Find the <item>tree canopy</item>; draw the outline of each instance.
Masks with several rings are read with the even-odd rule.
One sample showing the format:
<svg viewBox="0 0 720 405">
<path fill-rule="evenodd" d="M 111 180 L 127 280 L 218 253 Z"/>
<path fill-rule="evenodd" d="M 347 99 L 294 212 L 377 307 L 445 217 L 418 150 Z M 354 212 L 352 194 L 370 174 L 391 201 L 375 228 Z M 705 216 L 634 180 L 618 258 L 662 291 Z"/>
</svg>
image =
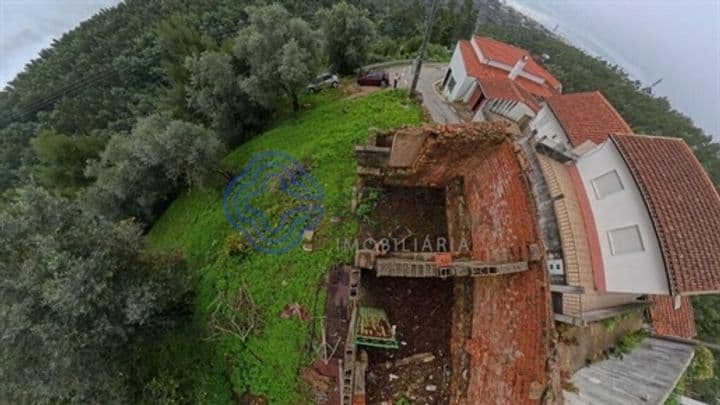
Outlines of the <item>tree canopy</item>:
<svg viewBox="0 0 720 405">
<path fill-rule="evenodd" d="M 272 4 L 267 6 L 247 8 L 248 24 L 237 33 L 233 50 L 236 57 L 249 67 L 248 73 L 240 81 L 241 88 L 248 93 L 253 100 L 266 107 L 277 109 L 282 100 L 290 100 L 294 112 L 299 109 L 298 95 L 316 74 L 320 64 L 322 47 L 319 33 L 311 28 L 308 23 L 301 19 L 293 16 L 279 4 Z"/>
<path fill-rule="evenodd" d="M 85 192 L 84 201 L 93 211 L 113 219 L 123 219 L 132 216 L 151 223 L 158 210 L 183 188 L 202 184 L 216 167 L 224 149 L 222 143 L 214 132 L 198 125 L 168 118 L 162 115 L 155 115 L 140 119 L 132 132 L 127 136 L 121 135 L 112 137 L 99 160 L 92 161 L 87 168 L 86 175 L 96 180 Z"/>
<path fill-rule="evenodd" d="M 326 9 L 319 12 L 319 17 L 326 45 L 327 54 L 337 71 L 343 74 L 352 73 L 354 69 L 360 67 L 367 61 L 370 44 L 376 39 L 375 25 L 367 16 L 367 12 L 344 2 L 335 5 L 330 9 Z"/>
<path fill-rule="evenodd" d="M 90 402 L 118 401 L 126 398 L 122 375 L 124 368 L 121 349 L 154 323 L 156 318 L 187 291 L 186 274 L 181 258 L 177 256 L 162 257 L 150 255 L 145 251 L 142 228 L 131 221 L 115 223 L 89 215 L 76 202 L 52 196 L 42 189 L 31 187 L 20 191 L 19 196 L 0 216 L 0 331 L 0 401 L 7 403 Z"/>
</svg>

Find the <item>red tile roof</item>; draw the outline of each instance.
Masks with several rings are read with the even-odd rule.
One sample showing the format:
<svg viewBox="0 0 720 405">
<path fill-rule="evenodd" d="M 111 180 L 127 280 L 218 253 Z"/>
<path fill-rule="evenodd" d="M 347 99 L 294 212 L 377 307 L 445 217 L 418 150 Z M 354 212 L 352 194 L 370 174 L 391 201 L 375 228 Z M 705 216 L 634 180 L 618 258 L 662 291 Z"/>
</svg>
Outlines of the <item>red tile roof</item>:
<svg viewBox="0 0 720 405">
<path fill-rule="evenodd" d="M 605 141 L 611 133 L 628 133 L 632 132 L 631 128 L 603 95 L 598 91 L 574 93 L 559 95 L 547 99 L 547 103 L 568 137 L 571 144 L 577 147 L 589 140 L 598 145 Z"/>
<path fill-rule="evenodd" d="M 517 77 L 514 82 L 518 83 L 525 89 L 534 95 L 543 99 L 546 99 L 559 94 L 558 92 L 546 86 L 525 78 L 523 77 Z"/>
<path fill-rule="evenodd" d="M 665 296 L 655 295 L 650 297 L 651 304 L 650 311 L 650 315 L 651 321 L 656 333 L 660 335 L 680 337 L 689 339 L 694 338 L 697 334 L 693 307 L 689 297 L 681 297 L 681 306 L 676 310 L 674 307 L 674 297 L 670 296 Z"/>
<path fill-rule="evenodd" d="M 492 99 L 516 101 L 524 103 L 535 112 L 539 111 L 540 106 L 534 96 L 511 80 L 504 75 L 490 74 L 478 78 L 480 87 L 487 98 Z M 496 71 L 495 69 L 487 69 Z"/>
<path fill-rule="evenodd" d="M 482 73 L 483 68 L 470 42 L 466 40 L 461 40 L 458 44 L 463 60 L 467 75 L 478 78 Z"/>
<path fill-rule="evenodd" d="M 665 263 L 672 295 L 720 291 L 720 195 L 709 177 L 687 144 L 679 138 L 658 137 L 639 135 L 615 135 L 611 137 L 634 177 L 642 194 L 654 225 Z"/>
<path fill-rule="evenodd" d="M 526 50 L 496 40 L 488 37 L 483 37 L 475 36 L 474 40 L 486 58 L 497 61 L 510 66 L 514 66 L 517 61 L 524 56 L 528 56 L 528 61 L 524 68 L 525 71 L 529 73 L 544 79 L 553 88 L 557 87 L 560 83 L 557 79 L 538 64 Z"/>
<path fill-rule="evenodd" d="M 471 76 L 476 78 L 480 84 L 483 91 L 488 98 L 492 98 L 522 102 L 524 103 L 535 112 L 539 111 L 540 106 L 536 97 L 547 98 L 558 94 L 555 90 L 548 86 L 533 81 L 523 77 L 517 77 L 514 81 L 508 78 L 508 72 L 504 70 L 484 64 L 480 61 L 470 41 L 461 40 L 458 44 L 463 60 L 467 75 Z M 507 45 L 509 47 L 524 52 L 523 56 L 528 53 L 518 48 Z M 500 42 L 494 41 L 494 43 L 501 44 Z M 532 63 L 528 62 L 526 67 Z"/>
</svg>

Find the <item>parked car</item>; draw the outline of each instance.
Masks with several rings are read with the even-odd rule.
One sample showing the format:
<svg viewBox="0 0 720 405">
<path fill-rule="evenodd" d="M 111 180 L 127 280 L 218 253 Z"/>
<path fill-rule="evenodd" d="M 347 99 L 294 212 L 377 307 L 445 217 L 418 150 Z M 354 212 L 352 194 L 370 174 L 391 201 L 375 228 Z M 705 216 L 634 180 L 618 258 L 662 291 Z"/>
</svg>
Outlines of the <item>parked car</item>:
<svg viewBox="0 0 720 405">
<path fill-rule="evenodd" d="M 385 71 L 370 71 L 366 72 L 359 72 L 357 79 L 357 84 L 365 86 L 381 86 L 386 87 L 389 83 L 389 74 Z"/>
<path fill-rule="evenodd" d="M 310 93 L 315 93 L 325 88 L 331 87 L 336 88 L 339 86 L 339 79 L 337 75 L 329 73 L 324 73 L 326 74 L 319 75 L 308 84 L 307 89 Z"/>
</svg>

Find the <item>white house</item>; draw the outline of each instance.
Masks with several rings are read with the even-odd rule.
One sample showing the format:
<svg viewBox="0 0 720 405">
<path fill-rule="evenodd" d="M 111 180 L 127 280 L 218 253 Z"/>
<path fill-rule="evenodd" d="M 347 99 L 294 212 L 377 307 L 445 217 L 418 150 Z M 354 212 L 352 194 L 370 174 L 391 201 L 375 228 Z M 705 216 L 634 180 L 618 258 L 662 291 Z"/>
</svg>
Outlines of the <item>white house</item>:
<svg viewBox="0 0 720 405">
<path fill-rule="evenodd" d="M 461 101 L 467 104 L 474 113 L 473 119 L 477 121 L 488 119 L 493 114 L 513 121 L 523 127 L 534 117 L 541 107 L 539 101 L 561 93 L 562 87 L 559 81 L 532 59 L 527 51 L 489 38 L 476 36 L 469 40 L 458 41 L 442 85 L 443 92 L 450 101 Z"/>
<path fill-rule="evenodd" d="M 529 123 L 529 127 L 533 132 L 538 140 L 549 147 L 578 155 L 582 154 L 589 149 L 602 143 L 608 138 L 611 133 L 632 133 L 631 128 L 605 97 L 599 91 L 585 92 L 556 95 L 545 100 L 535 118 Z"/>
<path fill-rule="evenodd" d="M 583 324 L 613 316 L 651 302 L 653 322 L 659 329 L 690 338 L 695 332 L 691 303 L 683 296 L 720 291 L 720 197 L 714 185 L 686 143 L 678 138 L 636 135 L 608 101 L 598 91 L 554 96 L 547 99 L 529 126 L 533 131 L 538 158 L 550 195 L 562 248 L 558 258 L 562 263 L 561 281 L 555 274 L 552 290 L 556 320 Z M 651 300 L 637 300 L 649 296 Z"/>
</svg>

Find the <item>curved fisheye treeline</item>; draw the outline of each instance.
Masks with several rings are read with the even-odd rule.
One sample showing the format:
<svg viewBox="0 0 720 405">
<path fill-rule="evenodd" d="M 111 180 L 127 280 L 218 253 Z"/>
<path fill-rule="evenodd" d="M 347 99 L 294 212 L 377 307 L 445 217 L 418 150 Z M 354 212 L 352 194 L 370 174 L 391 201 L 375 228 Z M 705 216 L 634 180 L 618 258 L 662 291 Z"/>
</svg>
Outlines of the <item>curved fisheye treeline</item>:
<svg viewBox="0 0 720 405">
<path fill-rule="evenodd" d="M 362 104 L 351 118 L 350 106 L 333 105 L 341 96 L 335 93 L 307 95 L 306 85 L 319 74 L 329 71 L 348 76 L 366 64 L 417 57 L 429 5 L 424 0 L 284 1 L 127 0 L 101 12 L 58 39 L 0 92 L 0 402 L 18 403 L 95 402 L 185 403 L 237 401 L 244 392 L 263 393 L 280 402 L 303 397 L 296 387 L 261 385 L 255 372 L 232 358 L 248 347 L 245 339 L 236 345 L 214 339 L 212 322 L 235 322 L 232 304 L 220 307 L 204 286 L 231 282 L 216 279 L 199 263 L 212 262 L 207 251 L 155 250 L 147 240 L 153 226 L 169 227 L 163 215 L 178 197 L 198 194 L 197 212 L 182 217 L 201 224 L 205 207 L 219 202 L 222 188 L 238 168 L 237 159 L 258 146 L 249 144 L 283 123 L 307 125 L 305 113 L 317 107 L 317 136 L 326 135 L 307 148 L 316 153 L 297 157 L 311 168 L 319 162 L 346 159 L 354 138 L 337 138 L 319 123 L 332 122 L 343 130 L 365 133 L 364 122 L 393 125 L 417 122 L 417 114 L 397 92 L 375 98 L 381 107 Z M 493 0 L 449 0 L 441 3 L 426 56 L 430 60 L 447 61 L 457 40 L 479 32 L 550 57 L 544 64 L 565 85 L 564 92 L 600 89 L 636 131 L 685 138 L 716 183 L 720 180 L 720 146 L 664 99 L 646 94 L 618 68 L 580 52 Z M 720 316 L 716 296 L 695 299 L 701 337 L 720 344 Z M 211 245 L 241 264 L 251 254 L 240 240 L 220 239 Z M 264 332 L 259 310 L 242 301 L 243 320 L 261 337 Z M 718 369 L 714 379 L 692 387 L 700 398 L 718 398 Z M 278 267 L 289 258 L 279 258 L 270 265 Z M 275 297 L 259 297 L 259 307 Z M 344 119 L 359 128 L 342 127 Z M 271 370 L 276 366 L 269 361 L 261 366 Z M 202 236 L 186 235 L 193 243 Z M 212 367 L 212 376 L 201 375 Z M 328 199 L 341 200 L 331 192 Z"/>
</svg>

